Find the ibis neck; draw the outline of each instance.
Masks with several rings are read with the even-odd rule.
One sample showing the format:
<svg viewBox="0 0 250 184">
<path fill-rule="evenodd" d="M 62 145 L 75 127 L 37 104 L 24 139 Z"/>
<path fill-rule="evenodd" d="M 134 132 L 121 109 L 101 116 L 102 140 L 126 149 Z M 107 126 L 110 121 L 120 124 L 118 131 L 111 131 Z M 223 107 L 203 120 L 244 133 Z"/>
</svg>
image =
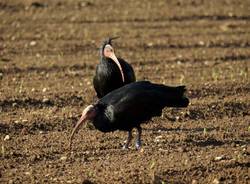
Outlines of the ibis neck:
<svg viewBox="0 0 250 184">
<path fill-rule="evenodd" d="M 101 104 L 97 104 L 98 108 L 97 116 L 94 118 L 92 122 L 96 129 L 97 129 L 103 132 L 107 132 L 114 131 L 114 128 L 112 126 L 112 122 L 108 114 L 106 113 L 107 111 L 106 105 Z"/>
</svg>

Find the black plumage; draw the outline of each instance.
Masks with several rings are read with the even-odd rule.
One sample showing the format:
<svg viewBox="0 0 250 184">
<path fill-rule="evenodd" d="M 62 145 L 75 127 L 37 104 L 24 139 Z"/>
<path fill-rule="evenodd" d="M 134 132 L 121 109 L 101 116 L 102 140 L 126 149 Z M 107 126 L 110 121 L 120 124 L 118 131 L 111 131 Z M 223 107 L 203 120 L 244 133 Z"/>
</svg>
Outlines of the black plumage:
<svg viewBox="0 0 250 184">
<path fill-rule="evenodd" d="M 136 147 L 139 148 L 141 144 L 140 142 L 141 132 L 141 123 L 146 122 L 155 116 L 160 116 L 164 107 L 187 107 L 189 103 L 189 99 L 185 95 L 185 86 L 172 87 L 159 84 L 154 84 L 147 81 L 141 81 L 128 84 L 122 87 L 111 92 L 102 98 L 96 103 L 87 107 L 83 112 L 82 116 L 73 131 L 71 135 L 71 139 L 81 123 L 87 119 L 91 120 L 95 128 L 103 132 L 108 132 L 118 130 L 129 131 L 128 138 L 126 145 L 125 143 L 125 148 L 127 148 L 132 136 L 131 132 L 133 128 L 137 128 L 138 134 L 136 143 Z"/>
<path fill-rule="evenodd" d="M 116 58 L 115 53 L 114 55 L 114 50 L 111 43 L 113 38 L 107 38 L 109 39 L 105 40 L 100 49 L 100 63 L 97 65 L 95 75 L 93 81 L 94 87 L 97 94 L 98 98 L 100 98 L 104 96 L 110 92 L 122 86 L 135 81 L 136 79 L 134 71 L 131 65 L 121 58 Z"/>
</svg>

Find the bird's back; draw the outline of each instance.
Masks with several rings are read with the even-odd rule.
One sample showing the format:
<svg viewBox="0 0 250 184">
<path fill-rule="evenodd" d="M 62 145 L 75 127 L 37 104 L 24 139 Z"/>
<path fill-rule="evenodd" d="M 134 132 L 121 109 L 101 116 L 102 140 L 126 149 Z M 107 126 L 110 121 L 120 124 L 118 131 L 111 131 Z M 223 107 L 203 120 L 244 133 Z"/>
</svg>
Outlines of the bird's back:
<svg viewBox="0 0 250 184">
<path fill-rule="evenodd" d="M 107 106 L 107 114 L 109 115 L 110 121 L 114 123 L 114 126 L 117 126 L 117 129 L 122 129 L 127 130 L 137 126 L 141 123 L 149 120 L 154 116 L 160 116 L 163 108 L 166 107 L 186 107 L 190 101 L 184 95 L 185 90 L 185 86 L 172 87 L 156 84 L 151 83 L 147 81 L 141 81 L 128 84 L 120 88 L 113 91 L 99 100 L 99 103 L 106 104 Z"/>
<path fill-rule="evenodd" d="M 97 93 L 98 98 L 100 98 L 104 96 L 110 92 L 122 86 L 123 85 L 121 75 L 119 69 L 114 62 L 110 59 L 108 60 L 104 60 L 99 63 L 96 68 L 96 72 L 93 81 L 94 87 Z"/>
<path fill-rule="evenodd" d="M 95 90 L 97 93 L 98 98 L 100 98 L 104 96 L 110 92 L 124 85 L 135 81 L 135 74 L 133 69 L 127 62 L 120 58 L 119 57 L 119 61 L 123 70 L 124 74 L 125 82 L 122 81 L 122 79 L 120 71 L 118 67 L 112 59 L 110 59 L 104 58 L 106 59 L 102 59 L 100 63 L 98 64 L 96 68 L 96 72 L 94 77 L 93 82 Z"/>
<path fill-rule="evenodd" d="M 132 82 L 135 82 L 136 80 L 135 74 L 133 69 L 131 65 L 123 59 L 122 58 L 118 58 L 119 61 L 121 66 L 124 73 L 124 76 L 125 80 L 124 84 L 128 84 Z"/>
</svg>

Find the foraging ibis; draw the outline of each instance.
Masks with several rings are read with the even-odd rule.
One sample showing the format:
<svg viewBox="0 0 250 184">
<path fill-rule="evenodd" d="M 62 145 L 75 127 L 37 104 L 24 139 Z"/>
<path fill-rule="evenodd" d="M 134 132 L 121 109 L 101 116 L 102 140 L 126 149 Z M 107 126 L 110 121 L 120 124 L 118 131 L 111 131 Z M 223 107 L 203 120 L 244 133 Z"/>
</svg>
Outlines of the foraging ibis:
<svg viewBox="0 0 250 184">
<path fill-rule="evenodd" d="M 105 40 L 100 49 L 100 53 L 101 59 L 100 63 L 98 64 L 96 68 L 96 72 L 93 81 L 94 87 L 97 94 L 97 97 L 100 98 L 104 96 L 110 92 L 126 84 L 133 82 L 135 82 L 136 79 L 134 71 L 131 65 L 121 58 L 117 58 L 115 54 L 114 49 L 112 45 L 112 40 L 118 38 L 116 37 L 114 38 L 109 38 Z"/>
<path fill-rule="evenodd" d="M 189 103 L 189 99 L 184 94 L 186 90 L 185 86 L 181 86 L 173 87 L 157 84 L 151 83 L 147 81 L 141 81 L 132 83 L 126 85 L 111 92 L 92 105 L 87 106 L 83 111 L 82 115 L 80 119 L 77 123 L 72 132 L 69 143 L 69 147 L 71 147 L 72 140 L 76 131 L 78 130 L 80 125 L 87 120 L 91 120 L 95 128 L 103 132 L 109 132 L 117 130 L 128 131 L 128 137 L 126 142 L 123 148 L 128 148 L 130 142 L 132 138 L 132 129 L 135 128 L 138 130 L 136 141 L 136 147 L 138 150 L 141 146 L 141 135 L 142 129 L 140 124 L 145 122 L 149 120 L 155 116 L 160 116 L 164 107 L 187 107 Z"/>
</svg>

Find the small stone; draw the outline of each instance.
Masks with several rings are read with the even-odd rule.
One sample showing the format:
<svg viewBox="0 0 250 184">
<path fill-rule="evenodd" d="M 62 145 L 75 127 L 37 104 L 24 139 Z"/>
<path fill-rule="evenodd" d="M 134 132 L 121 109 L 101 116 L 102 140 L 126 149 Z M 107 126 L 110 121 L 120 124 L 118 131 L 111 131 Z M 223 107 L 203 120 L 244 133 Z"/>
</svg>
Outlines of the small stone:
<svg viewBox="0 0 250 184">
<path fill-rule="evenodd" d="M 35 41 L 31 41 L 30 44 L 30 46 L 34 46 L 38 43 Z"/>
<path fill-rule="evenodd" d="M 155 137 L 155 142 L 160 142 L 160 141 L 162 138 L 161 134 L 160 136 Z"/>
<path fill-rule="evenodd" d="M 46 92 L 47 90 L 47 88 L 43 88 L 42 92 Z"/>
<path fill-rule="evenodd" d="M 27 119 L 23 119 L 22 121 L 23 123 L 27 123 L 29 121 Z"/>
<path fill-rule="evenodd" d="M 215 159 L 215 161 L 219 161 L 223 159 L 224 158 L 223 154 L 222 156 L 215 157 L 214 161 Z"/>
<path fill-rule="evenodd" d="M 204 61 L 204 65 L 208 65 L 207 66 L 211 63 L 208 61 Z"/>
<path fill-rule="evenodd" d="M 79 8 L 80 7 L 85 7 L 94 5 L 90 2 L 82 2 L 78 3 Z"/>
<path fill-rule="evenodd" d="M 34 92 L 35 92 L 35 88 L 32 88 L 31 91 Z"/>
<path fill-rule="evenodd" d="M 212 183 L 215 184 L 219 184 L 220 183 L 219 179 L 215 178 Z"/>
<path fill-rule="evenodd" d="M 90 151 L 85 151 L 86 156 L 87 155 L 90 154 Z"/>
<path fill-rule="evenodd" d="M 67 159 L 67 157 L 65 156 L 63 156 L 59 159 L 63 161 Z"/>
<path fill-rule="evenodd" d="M 182 63 L 179 59 L 177 62 L 178 65 L 181 65 Z"/>
<path fill-rule="evenodd" d="M 151 42 L 147 43 L 148 48 L 149 47 L 152 47 L 154 45 L 152 44 L 154 43 Z"/>
<path fill-rule="evenodd" d="M 192 184 L 197 184 L 198 182 L 198 181 L 194 179 L 193 181 L 192 179 Z"/>
<path fill-rule="evenodd" d="M 49 101 L 49 99 L 47 98 L 45 98 L 41 101 L 44 103 L 48 103 Z"/>
<path fill-rule="evenodd" d="M 139 153 L 144 153 L 145 150 L 142 148 L 141 147 L 139 151 L 141 152 Z"/>
<path fill-rule="evenodd" d="M 36 52 L 36 57 L 39 58 L 41 57 L 41 54 L 37 53 Z"/>
<path fill-rule="evenodd" d="M 229 29 L 229 24 L 227 23 L 225 23 L 221 25 L 220 28 L 222 31 L 228 31 Z"/>
<path fill-rule="evenodd" d="M 206 44 L 202 41 L 199 41 L 199 45 L 204 46 Z"/>
<path fill-rule="evenodd" d="M 29 172 L 25 172 L 25 175 L 31 175 L 31 173 Z"/>
<path fill-rule="evenodd" d="M 4 141 L 6 141 L 10 139 L 10 137 L 11 136 L 7 135 L 4 137 Z"/>
<path fill-rule="evenodd" d="M 44 176 L 47 177 L 51 175 L 49 173 Z"/>
</svg>

